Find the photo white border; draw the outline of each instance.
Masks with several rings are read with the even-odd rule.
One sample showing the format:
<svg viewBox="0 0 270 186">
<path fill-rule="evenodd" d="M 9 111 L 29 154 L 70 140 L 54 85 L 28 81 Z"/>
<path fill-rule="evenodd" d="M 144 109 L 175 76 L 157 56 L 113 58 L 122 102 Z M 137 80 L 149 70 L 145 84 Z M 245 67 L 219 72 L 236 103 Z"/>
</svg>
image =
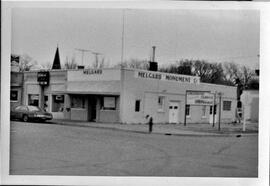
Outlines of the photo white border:
<svg viewBox="0 0 270 186">
<path fill-rule="evenodd" d="M 144 2 L 140 1 L 136 2 L 132 1 L 127 2 L 123 1 L 114 2 L 110 1 L 93 2 L 88 2 L 84 1 L 80 2 L 70 1 L 66 2 L 44 1 L 33 2 L 29 1 L 4 1 L 2 4 L 2 30 L 1 35 L 2 39 L 1 48 L 1 134 L 1 170 L 2 184 L 21 184 L 28 185 L 32 184 L 39 185 L 127 185 L 179 185 L 191 186 L 198 185 L 216 186 L 241 185 L 253 186 L 262 185 L 269 185 L 269 123 L 270 102 L 269 100 L 270 90 L 268 81 L 270 69 L 270 41 L 269 37 L 270 31 L 270 4 L 266 2 L 201 2 L 189 1 L 185 2 L 181 1 L 148 1 Z M 260 24 L 260 45 L 261 49 L 260 60 L 260 109 L 259 118 L 260 122 L 259 127 L 259 165 L 258 178 L 240 178 L 192 177 L 113 177 L 107 176 L 105 177 L 93 176 L 20 176 L 8 175 L 9 171 L 9 131 L 10 127 L 9 122 L 9 110 L 10 104 L 9 99 L 10 95 L 10 67 L 11 41 L 11 17 L 12 13 L 11 8 L 63 8 L 116 8 L 159 9 L 193 9 L 218 10 L 216 9 L 232 10 L 249 9 L 261 11 Z"/>
</svg>

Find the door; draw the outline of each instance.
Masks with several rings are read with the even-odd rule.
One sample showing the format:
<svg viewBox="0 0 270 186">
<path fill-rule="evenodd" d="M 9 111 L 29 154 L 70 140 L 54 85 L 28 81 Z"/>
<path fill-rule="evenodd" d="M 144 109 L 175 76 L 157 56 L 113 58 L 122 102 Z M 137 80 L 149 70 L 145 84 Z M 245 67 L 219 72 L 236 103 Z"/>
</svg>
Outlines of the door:
<svg viewBox="0 0 270 186">
<path fill-rule="evenodd" d="M 214 113 L 213 111 L 213 106 L 210 106 L 209 122 L 211 125 L 213 123 L 213 119 L 214 119 L 214 123 L 217 123 L 218 119 L 217 110 L 217 105 L 215 105 L 214 108 Z M 214 117 L 213 115 L 214 114 Z"/>
<path fill-rule="evenodd" d="M 172 100 L 169 104 L 169 123 L 179 123 L 179 113 L 180 109 L 179 106 L 180 108 L 180 103 L 178 102 L 172 102 Z"/>
<path fill-rule="evenodd" d="M 88 100 L 89 100 L 88 105 L 88 120 L 90 121 L 94 121 L 92 122 L 96 121 L 96 110 L 97 102 L 96 97 L 92 96 L 90 96 Z"/>
</svg>

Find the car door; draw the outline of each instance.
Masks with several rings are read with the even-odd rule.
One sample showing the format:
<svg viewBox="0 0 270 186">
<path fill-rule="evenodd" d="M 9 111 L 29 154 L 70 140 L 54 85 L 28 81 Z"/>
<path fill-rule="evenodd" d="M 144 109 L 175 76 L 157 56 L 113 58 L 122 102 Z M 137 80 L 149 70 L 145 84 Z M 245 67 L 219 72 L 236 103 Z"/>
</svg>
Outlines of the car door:
<svg viewBox="0 0 270 186">
<path fill-rule="evenodd" d="M 22 119 L 23 115 L 27 112 L 27 110 L 26 106 L 20 106 L 16 108 L 15 107 L 15 111 L 14 115 L 15 113 L 15 118 L 18 119 Z"/>
<path fill-rule="evenodd" d="M 23 106 L 18 106 L 11 112 L 11 116 L 15 119 L 19 119 L 19 114 L 22 107 Z"/>
<path fill-rule="evenodd" d="M 19 116 L 22 120 L 23 116 L 24 115 L 26 114 L 27 116 L 29 113 L 27 106 L 22 106 L 21 110 L 20 111 L 20 116 Z"/>
<path fill-rule="evenodd" d="M 11 110 L 10 115 L 10 116 L 12 119 L 16 119 L 16 111 L 18 107 L 19 106 L 15 107 L 15 108 Z"/>
</svg>

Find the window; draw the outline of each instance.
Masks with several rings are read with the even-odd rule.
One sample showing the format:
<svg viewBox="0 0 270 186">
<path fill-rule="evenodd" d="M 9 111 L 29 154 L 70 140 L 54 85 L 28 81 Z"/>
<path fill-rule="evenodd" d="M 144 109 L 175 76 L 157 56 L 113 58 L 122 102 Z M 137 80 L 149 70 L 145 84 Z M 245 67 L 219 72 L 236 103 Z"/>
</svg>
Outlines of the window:
<svg viewBox="0 0 270 186">
<path fill-rule="evenodd" d="M 10 95 L 10 101 L 15 101 L 13 102 L 18 101 L 18 90 L 11 90 Z"/>
<path fill-rule="evenodd" d="M 28 106 L 28 109 L 30 112 L 35 111 L 42 111 L 39 107 L 33 106 Z"/>
<path fill-rule="evenodd" d="M 39 106 L 39 95 L 37 94 L 29 94 L 28 97 L 28 105 L 37 106 Z"/>
<path fill-rule="evenodd" d="M 215 104 L 214 109 L 214 114 L 216 115 L 217 104 L 216 106 Z M 210 115 L 212 115 L 212 112 L 213 106 L 210 106 Z"/>
<path fill-rule="evenodd" d="M 27 108 L 24 106 L 19 106 L 14 109 L 16 111 L 27 111 Z"/>
<path fill-rule="evenodd" d="M 73 96 L 71 100 L 71 107 L 74 108 L 85 108 L 85 98 L 81 96 Z"/>
<path fill-rule="evenodd" d="M 230 111 L 231 109 L 231 101 L 223 101 L 223 110 L 226 111 Z"/>
<path fill-rule="evenodd" d="M 159 96 L 158 99 L 158 109 L 159 111 L 163 111 L 164 110 L 164 106 L 165 98 L 164 96 Z"/>
<path fill-rule="evenodd" d="M 139 112 L 140 110 L 140 100 L 136 100 L 135 103 L 135 112 Z"/>
<path fill-rule="evenodd" d="M 186 105 L 186 116 L 190 116 L 190 105 Z"/>
<path fill-rule="evenodd" d="M 202 109 L 202 117 L 206 117 L 206 106 L 203 106 Z"/>
<path fill-rule="evenodd" d="M 116 97 L 103 97 L 102 104 L 102 109 L 107 110 L 116 110 Z"/>
<path fill-rule="evenodd" d="M 47 111 L 48 111 L 48 95 L 45 95 L 44 98 L 44 110 Z"/>
<path fill-rule="evenodd" d="M 63 112 L 64 108 L 64 95 L 52 95 L 52 112 Z"/>
</svg>

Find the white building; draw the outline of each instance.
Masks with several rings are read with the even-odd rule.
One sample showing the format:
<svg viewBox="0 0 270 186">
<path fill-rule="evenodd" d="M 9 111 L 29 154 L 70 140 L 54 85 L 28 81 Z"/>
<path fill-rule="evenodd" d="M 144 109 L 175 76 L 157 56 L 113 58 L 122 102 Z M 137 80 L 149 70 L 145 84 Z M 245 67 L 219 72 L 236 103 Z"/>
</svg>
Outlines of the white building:
<svg viewBox="0 0 270 186">
<path fill-rule="evenodd" d="M 252 122 L 258 122 L 259 114 L 259 90 L 244 90 L 241 96 L 241 100 L 245 119 Z"/>
<path fill-rule="evenodd" d="M 221 122 L 230 122 L 235 121 L 236 103 L 236 87 L 211 84 L 201 83 L 199 77 L 191 76 L 132 69 L 105 68 L 103 69 L 62 70 L 55 70 L 49 71 L 50 75 L 49 85 L 44 87 L 44 96 L 46 109 L 53 114 L 54 118 L 88 121 L 105 122 L 140 123 L 145 122 L 145 116 L 148 114 L 152 116 L 155 123 L 183 123 L 185 119 L 186 91 L 203 91 L 212 93 L 215 92 L 222 93 L 221 102 L 221 108 L 219 103 L 219 99 L 216 99 L 215 122 L 218 122 L 219 106 L 221 111 Z M 41 106 L 43 91 L 42 87 L 37 80 L 37 71 L 24 73 L 24 96 L 23 104 L 32 104 Z M 213 122 L 213 106 L 202 106 L 186 105 L 186 123 L 209 123 Z"/>
</svg>

